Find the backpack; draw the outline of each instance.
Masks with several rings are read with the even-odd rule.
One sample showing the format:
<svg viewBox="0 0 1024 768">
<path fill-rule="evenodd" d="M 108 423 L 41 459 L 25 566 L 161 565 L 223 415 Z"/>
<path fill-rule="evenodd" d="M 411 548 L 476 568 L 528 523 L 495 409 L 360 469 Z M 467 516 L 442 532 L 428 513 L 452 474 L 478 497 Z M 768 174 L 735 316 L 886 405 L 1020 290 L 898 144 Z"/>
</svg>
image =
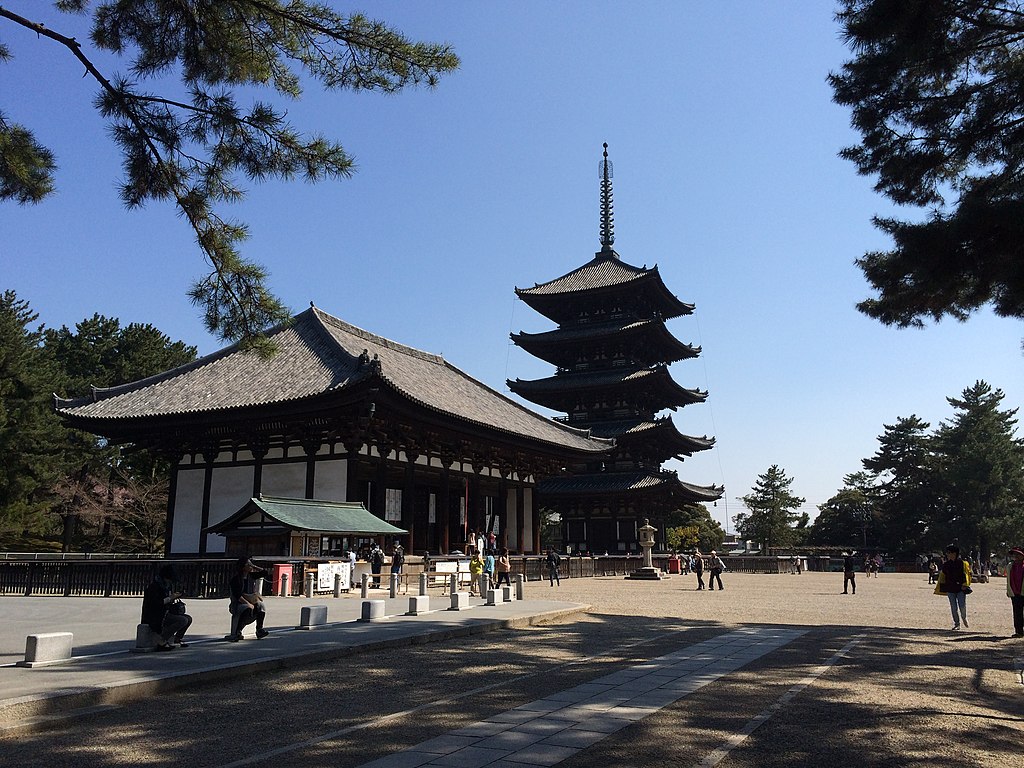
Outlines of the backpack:
<svg viewBox="0 0 1024 768">
<path fill-rule="evenodd" d="M 373 551 L 371 555 L 371 561 L 372 565 L 377 566 L 383 565 L 384 558 L 382 550 L 378 548 Z"/>
</svg>

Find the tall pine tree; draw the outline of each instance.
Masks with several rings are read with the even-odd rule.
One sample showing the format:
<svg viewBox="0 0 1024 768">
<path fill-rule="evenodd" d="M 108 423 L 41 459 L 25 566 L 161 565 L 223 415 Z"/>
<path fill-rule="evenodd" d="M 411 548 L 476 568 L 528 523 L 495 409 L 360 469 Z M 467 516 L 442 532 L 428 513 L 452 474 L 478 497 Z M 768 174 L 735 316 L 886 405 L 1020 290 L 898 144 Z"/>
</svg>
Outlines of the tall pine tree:
<svg viewBox="0 0 1024 768">
<path fill-rule="evenodd" d="M 806 500 L 791 493 L 790 488 L 794 480 L 776 465 L 772 465 L 765 474 L 759 475 L 751 493 L 740 498 L 748 510 L 735 516 L 734 521 L 737 529 L 743 538 L 760 542 L 767 554 L 772 548 L 789 546 L 797 539 L 796 523 L 801 519 L 796 511 Z"/>
<path fill-rule="evenodd" d="M 993 542 L 1019 541 L 1024 534 L 1024 442 L 1015 435 L 1017 409 L 999 410 L 1005 394 L 982 380 L 964 390 L 960 398 L 946 398 L 956 412 L 952 418 L 942 423 L 934 435 L 943 502 L 937 522 L 960 541 L 961 549 L 974 549 L 984 560 L 989 558 Z"/>
<path fill-rule="evenodd" d="M 15 292 L 9 290 L 0 295 L 0 457 L 0 530 L 19 533 L 24 530 L 38 531 L 44 526 L 52 498 L 52 488 L 60 473 L 64 430 L 53 413 L 51 392 L 59 385 L 60 375 L 52 356 L 42 345 L 43 328 L 34 326 L 38 318 L 27 301 L 18 298 Z"/>
</svg>

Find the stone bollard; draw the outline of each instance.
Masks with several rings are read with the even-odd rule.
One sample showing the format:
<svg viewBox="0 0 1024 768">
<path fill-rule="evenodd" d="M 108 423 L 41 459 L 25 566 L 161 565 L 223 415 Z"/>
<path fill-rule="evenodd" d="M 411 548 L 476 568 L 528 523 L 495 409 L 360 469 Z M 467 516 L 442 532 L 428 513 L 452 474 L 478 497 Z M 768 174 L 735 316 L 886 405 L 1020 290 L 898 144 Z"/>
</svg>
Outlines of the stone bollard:
<svg viewBox="0 0 1024 768">
<path fill-rule="evenodd" d="M 368 573 L 363 573 L 361 579 L 361 597 L 364 599 L 368 597 L 369 593 L 369 583 L 370 577 Z"/>
<path fill-rule="evenodd" d="M 289 596 L 289 577 L 287 573 L 283 573 L 281 576 L 280 591 L 280 596 L 283 597 Z"/>
<path fill-rule="evenodd" d="M 469 593 L 456 591 L 451 593 L 451 606 L 448 610 L 458 611 L 467 609 L 470 607 L 469 600 Z"/>
<path fill-rule="evenodd" d="M 326 625 L 327 621 L 327 614 L 328 610 L 326 605 L 314 605 L 312 606 L 303 606 L 300 610 L 300 623 L 297 629 L 306 630 L 311 630 L 318 626 Z"/>
<path fill-rule="evenodd" d="M 515 598 L 518 600 L 524 600 L 524 586 L 525 578 L 524 574 L 515 574 Z"/>
<path fill-rule="evenodd" d="M 502 602 L 511 602 L 513 599 L 513 592 L 510 586 L 506 585 L 499 588 L 498 590 L 500 594 Z"/>
<path fill-rule="evenodd" d="M 334 576 L 334 598 L 340 598 L 341 594 L 342 588 L 341 589 L 342 578 L 340 573 L 336 573 Z"/>
<path fill-rule="evenodd" d="M 449 593 L 454 594 L 458 591 L 459 583 L 459 579 L 458 575 L 453 573 L 449 578 Z"/>
<path fill-rule="evenodd" d="M 413 616 L 429 612 L 429 596 L 425 595 L 409 596 L 409 609 L 406 615 Z"/>
<path fill-rule="evenodd" d="M 391 572 L 389 580 L 389 597 L 393 599 L 397 597 L 398 591 L 399 574 L 395 572 Z"/>
<path fill-rule="evenodd" d="M 386 618 L 385 610 L 386 602 L 383 600 L 363 600 L 361 608 L 361 617 L 358 621 L 368 622 L 381 620 Z"/>
<path fill-rule="evenodd" d="M 265 580 L 264 577 L 259 577 L 254 580 L 254 585 L 255 593 L 262 596 L 263 595 L 264 585 Z"/>
<path fill-rule="evenodd" d="M 305 581 L 305 587 L 304 591 L 305 597 L 309 598 L 313 597 L 316 574 L 311 572 L 306 574 Z"/>
<path fill-rule="evenodd" d="M 137 653 L 154 651 L 162 641 L 160 634 L 152 630 L 148 624 L 141 623 L 137 625 L 136 643 L 135 647 L 129 650 Z"/>
<path fill-rule="evenodd" d="M 489 574 L 485 573 L 480 574 L 479 587 L 479 593 L 481 597 L 485 596 L 491 587 Z"/>
<path fill-rule="evenodd" d="M 429 576 L 425 573 L 421 573 L 419 576 L 419 590 L 418 594 L 421 596 L 428 596 L 428 582 Z"/>
<path fill-rule="evenodd" d="M 501 602 L 500 594 L 499 590 L 493 589 L 487 589 L 486 594 L 486 606 L 495 606 L 499 602 Z"/>
<path fill-rule="evenodd" d="M 73 633 L 67 632 L 53 632 L 28 635 L 26 642 L 25 660 L 17 662 L 17 666 L 28 667 L 42 666 L 61 663 L 70 659 L 73 645 Z"/>
</svg>

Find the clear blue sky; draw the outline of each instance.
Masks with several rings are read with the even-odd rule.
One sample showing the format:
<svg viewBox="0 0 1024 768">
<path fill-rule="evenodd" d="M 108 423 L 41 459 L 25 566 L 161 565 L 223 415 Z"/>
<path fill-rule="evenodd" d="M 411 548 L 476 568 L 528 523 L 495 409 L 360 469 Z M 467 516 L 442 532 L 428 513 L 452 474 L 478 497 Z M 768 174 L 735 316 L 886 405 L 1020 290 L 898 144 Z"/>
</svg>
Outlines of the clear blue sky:
<svg viewBox="0 0 1024 768">
<path fill-rule="evenodd" d="M 340 139 L 359 162 L 355 178 L 319 185 L 272 183 L 251 186 L 248 200 L 227 211 L 252 227 L 245 254 L 270 269 L 274 291 L 296 311 L 316 305 L 363 328 L 445 357 L 477 379 L 506 394 L 505 379 L 546 377 L 553 369 L 509 344 L 509 332 L 547 330 L 551 324 L 514 298 L 514 289 L 557 277 L 589 260 L 598 249 L 598 162 L 606 141 L 615 170 L 615 248 L 629 264 L 658 266 L 670 291 L 698 307 L 695 315 L 669 323 L 676 337 L 704 347 L 703 357 L 672 366 L 678 384 L 710 390 L 708 403 L 684 408 L 673 416 L 683 433 L 716 435 L 717 448 L 674 467 L 690 482 L 725 484 L 728 496 L 712 511 L 721 522 L 741 509 L 737 500 L 772 463 L 784 468 L 811 515 L 875 449 L 884 425 L 914 413 L 935 425 L 953 414 L 945 400 L 982 378 L 1006 393 L 1006 408 L 1024 401 L 1023 324 L 980 313 L 964 324 L 945 322 L 919 331 L 888 329 L 853 309 L 869 290 L 854 262 L 864 251 L 888 247 L 869 219 L 893 210 L 836 152 L 855 141 L 847 111 L 831 103 L 826 75 L 848 59 L 828 2 L 525 2 L 376 2 L 335 5 L 387 20 L 417 39 L 451 42 L 464 63 L 437 88 L 394 95 L 322 93 L 313 85 L 288 111 L 296 126 Z M 147 322 L 209 354 L 222 345 L 205 333 L 184 292 L 206 269 L 189 229 L 170 205 L 125 212 L 116 194 L 120 160 L 91 104 L 96 87 L 60 47 L 3 23 L 0 33 L 17 58 L 0 69 L 0 104 L 10 119 L 33 126 L 59 156 L 59 194 L 38 207 L 0 206 L 0 287 L 29 300 L 47 326 L 71 325 L 97 312 L 127 322 Z M 5 2 L 6 7 L 63 31 L 74 26 L 41 2 Z"/>
</svg>

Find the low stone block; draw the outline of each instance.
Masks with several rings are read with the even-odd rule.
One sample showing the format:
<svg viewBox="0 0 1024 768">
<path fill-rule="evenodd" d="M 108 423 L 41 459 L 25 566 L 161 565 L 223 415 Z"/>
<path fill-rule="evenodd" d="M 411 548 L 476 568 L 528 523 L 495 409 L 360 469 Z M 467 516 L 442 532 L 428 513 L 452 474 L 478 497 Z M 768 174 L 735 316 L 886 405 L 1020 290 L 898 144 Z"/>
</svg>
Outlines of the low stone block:
<svg viewBox="0 0 1024 768">
<path fill-rule="evenodd" d="M 485 594 L 486 598 L 486 605 L 493 606 L 497 603 L 501 601 L 500 591 L 496 589 L 488 589 Z"/>
<path fill-rule="evenodd" d="M 451 595 L 451 606 L 449 610 L 464 610 L 470 608 L 469 597 L 469 592 L 453 592 Z"/>
<path fill-rule="evenodd" d="M 406 615 L 417 615 L 429 612 L 429 596 L 425 595 L 409 596 L 409 609 Z"/>
<path fill-rule="evenodd" d="M 512 587 L 507 585 L 500 588 L 502 595 L 502 602 L 509 602 L 513 601 L 514 597 Z"/>
<path fill-rule="evenodd" d="M 17 662 L 17 666 L 32 667 L 61 663 L 71 658 L 73 643 L 73 633 L 67 632 L 53 632 L 31 635 L 27 636 L 25 657 L 24 661 Z"/>
<path fill-rule="evenodd" d="M 300 623 L 297 629 L 310 630 L 318 626 L 324 626 L 327 622 L 327 605 L 311 605 L 300 608 Z"/>
<path fill-rule="evenodd" d="M 361 607 L 361 616 L 360 621 L 374 621 L 381 620 L 386 618 L 385 611 L 386 601 L 382 600 L 363 600 Z"/>
<path fill-rule="evenodd" d="M 152 630 L 148 624 L 141 623 L 137 625 L 136 642 L 135 647 L 130 650 L 133 652 L 141 653 L 154 651 L 162 640 L 160 634 Z"/>
</svg>

